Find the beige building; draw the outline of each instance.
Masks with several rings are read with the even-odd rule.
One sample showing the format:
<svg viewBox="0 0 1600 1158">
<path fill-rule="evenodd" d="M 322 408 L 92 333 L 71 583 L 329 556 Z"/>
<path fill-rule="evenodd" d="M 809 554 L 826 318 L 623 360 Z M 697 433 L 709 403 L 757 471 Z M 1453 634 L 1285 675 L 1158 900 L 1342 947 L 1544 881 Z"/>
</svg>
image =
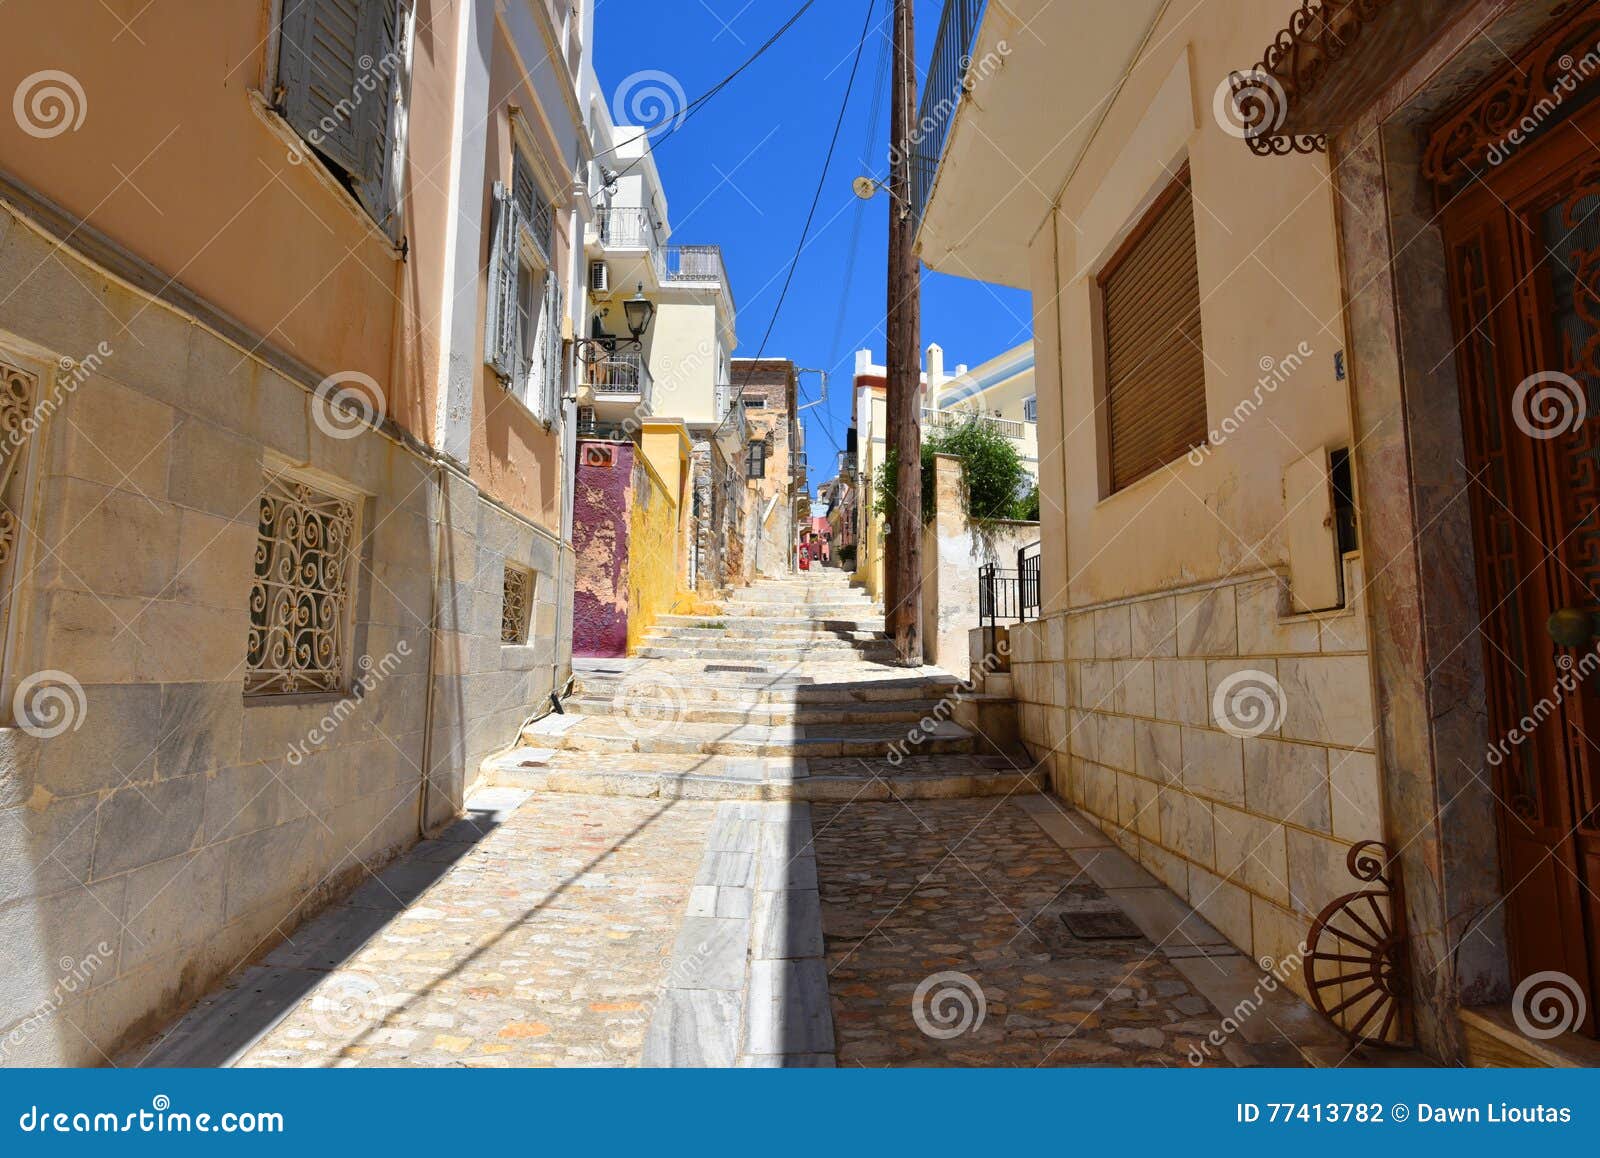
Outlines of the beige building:
<svg viewBox="0 0 1600 1158">
<path fill-rule="evenodd" d="M 1595 4 L 1454 0 L 1385 5 L 1323 3 L 1309 20 L 1293 0 L 1138 1 L 1093 7 L 1027 1 L 947 8 L 944 35 L 966 45 L 964 75 L 936 67 L 925 90 L 917 204 L 920 255 L 934 269 L 1033 290 L 1042 508 L 1044 619 L 1012 634 L 1024 736 L 1060 793 L 1253 958 L 1304 959 L 1319 914 L 1353 936 L 1340 944 L 1359 968 L 1326 984 L 1326 959 L 1286 977 L 1358 1035 L 1409 1040 L 1447 1061 L 1563 1056 L 1517 1029 L 1528 979 L 1556 976 L 1591 1012 L 1567 1028 L 1592 1036 L 1599 964 L 1594 777 L 1580 741 L 1592 694 L 1563 672 L 1594 661 L 1586 611 L 1597 591 L 1586 545 L 1593 481 L 1566 465 L 1592 454 L 1595 326 L 1567 270 L 1590 268 L 1592 235 L 1573 232 L 1595 195 L 1590 104 L 1600 12 Z M 1349 896 L 1365 889 L 1383 937 L 1351 928 Z"/>
<path fill-rule="evenodd" d="M 571 337 L 581 315 L 588 148 L 578 90 L 592 30 L 588 3 L 346 0 L 112 8 L 74 1 L 0 8 L 0 41 L 14 48 L 0 77 L 14 113 L 0 122 L 0 375 L 4 378 L 3 639 L 0 819 L 8 867 L 0 887 L 0 1034 L 6 1064 L 102 1063 L 459 810 L 477 768 L 568 680 L 572 573 L 569 524 Z"/>
<path fill-rule="evenodd" d="M 1034 350 L 1030 340 L 972 369 L 961 366 L 953 377 L 934 376 L 930 386 L 931 404 L 924 412 L 924 428 L 938 430 L 974 415 L 990 423 L 1012 442 L 1030 475 L 1038 476 L 1037 399 Z"/>
</svg>

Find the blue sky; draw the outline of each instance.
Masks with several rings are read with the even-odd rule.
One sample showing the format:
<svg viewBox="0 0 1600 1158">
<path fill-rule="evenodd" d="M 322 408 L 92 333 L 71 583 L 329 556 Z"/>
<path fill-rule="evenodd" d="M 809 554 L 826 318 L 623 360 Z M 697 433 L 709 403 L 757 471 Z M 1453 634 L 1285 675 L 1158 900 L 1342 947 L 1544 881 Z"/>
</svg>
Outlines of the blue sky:
<svg viewBox="0 0 1600 1158">
<path fill-rule="evenodd" d="M 867 0 L 822 0 L 767 54 L 658 146 L 655 157 L 666 189 L 675 242 L 721 244 L 738 306 L 739 356 L 754 356 L 773 313 L 812 198 L 848 79 Z M 886 177 L 889 0 L 877 0 L 873 23 L 813 231 L 765 353 L 833 373 L 827 405 L 804 411 L 812 487 L 829 477 L 849 423 L 853 350 L 867 346 L 883 361 L 888 197 L 861 203 L 850 190 L 851 179 L 863 172 Z M 660 70 L 675 78 L 692 101 L 739 65 L 798 8 L 801 0 L 604 0 L 597 0 L 595 44 L 597 73 L 608 97 L 641 70 Z M 980 363 L 1030 337 L 1028 294 L 924 271 L 923 345 L 935 340 L 945 348 L 947 365 Z M 918 57 L 924 67 L 932 52 L 943 0 L 917 0 Z M 818 379 L 810 374 L 802 380 L 814 402 Z"/>
</svg>

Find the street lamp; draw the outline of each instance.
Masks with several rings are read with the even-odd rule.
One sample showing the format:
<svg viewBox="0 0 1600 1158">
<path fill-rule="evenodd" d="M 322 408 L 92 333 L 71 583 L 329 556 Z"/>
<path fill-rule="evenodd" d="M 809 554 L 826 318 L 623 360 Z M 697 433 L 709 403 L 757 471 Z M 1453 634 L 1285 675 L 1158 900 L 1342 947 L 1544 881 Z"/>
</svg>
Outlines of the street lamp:
<svg viewBox="0 0 1600 1158">
<path fill-rule="evenodd" d="M 635 344 L 639 344 L 643 336 L 650 326 L 656 311 L 656 305 L 645 297 L 640 282 L 635 296 L 624 302 L 623 306 L 626 322 Z"/>
</svg>

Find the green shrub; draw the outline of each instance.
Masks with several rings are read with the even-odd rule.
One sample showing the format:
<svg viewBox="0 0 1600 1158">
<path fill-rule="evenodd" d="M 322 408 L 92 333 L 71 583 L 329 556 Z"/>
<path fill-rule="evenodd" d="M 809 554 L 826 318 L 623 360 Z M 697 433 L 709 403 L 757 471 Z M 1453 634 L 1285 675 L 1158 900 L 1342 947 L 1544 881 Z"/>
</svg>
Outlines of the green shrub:
<svg viewBox="0 0 1600 1158">
<path fill-rule="evenodd" d="M 935 516 L 935 455 L 946 454 L 960 459 L 962 464 L 962 500 L 964 513 L 970 522 L 980 523 L 1006 519 L 1038 519 L 1038 493 L 1014 445 L 994 425 L 970 414 L 957 426 L 936 430 L 925 436 L 921 449 L 922 491 L 922 516 L 925 523 Z M 896 479 L 898 466 L 896 449 L 891 446 L 876 479 L 873 512 L 880 518 L 888 520 L 894 508 Z"/>
</svg>

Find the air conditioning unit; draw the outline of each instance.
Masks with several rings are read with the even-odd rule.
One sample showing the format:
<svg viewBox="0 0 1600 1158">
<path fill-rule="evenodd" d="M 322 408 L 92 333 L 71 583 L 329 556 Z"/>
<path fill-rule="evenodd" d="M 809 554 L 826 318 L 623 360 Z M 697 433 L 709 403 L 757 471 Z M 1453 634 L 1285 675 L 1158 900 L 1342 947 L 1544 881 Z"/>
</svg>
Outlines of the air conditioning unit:
<svg viewBox="0 0 1600 1158">
<path fill-rule="evenodd" d="M 609 269 L 605 261 L 599 260 L 590 262 L 589 273 L 589 288 L 591 292 L 602 293 L 609 292 Z"/>
</svg>

